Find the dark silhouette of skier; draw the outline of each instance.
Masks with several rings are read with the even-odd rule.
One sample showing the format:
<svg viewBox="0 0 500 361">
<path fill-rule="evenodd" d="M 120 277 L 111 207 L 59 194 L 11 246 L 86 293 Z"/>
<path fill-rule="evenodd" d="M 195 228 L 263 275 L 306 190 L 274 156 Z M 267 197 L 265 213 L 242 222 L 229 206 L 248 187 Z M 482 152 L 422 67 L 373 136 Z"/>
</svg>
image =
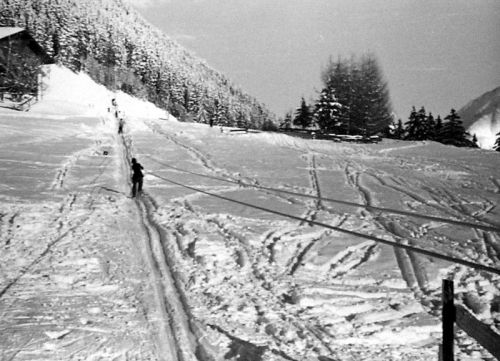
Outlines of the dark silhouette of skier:
<svg viewBox="0 0 500 361">
<path fill-rule="evenodd" d="M 118 128 L 118 134 L 122 134 L 123 132 L 124 121 L 123 118 L 121 118 L 119 119 Z"/>
<path fill-rule="evenodd" d="M 143 176 L 144 178 L 142 171 L 144 169 L 141 164 L 137 162 L 136 158 L 132 158 L 131 163 L 132 173 L 133 171 L 132 178 L 132 197 L 135 197 L 137 193 L 141 193 L 142 192 L 143 180 Z"/>
</svg>

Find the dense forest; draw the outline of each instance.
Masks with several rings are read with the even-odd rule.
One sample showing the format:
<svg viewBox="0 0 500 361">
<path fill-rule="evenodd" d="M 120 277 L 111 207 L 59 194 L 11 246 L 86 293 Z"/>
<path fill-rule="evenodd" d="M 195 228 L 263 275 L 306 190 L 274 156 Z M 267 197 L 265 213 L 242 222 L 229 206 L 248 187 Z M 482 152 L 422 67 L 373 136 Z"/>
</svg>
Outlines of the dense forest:
<svg viewBox="0 0 500 361">
<path fill-rule="evenodd" d="M 121 0 L 1 0 L 0 5 L 0 26 L 14 26 L 26 28 L 31 34 L 57 62 L 75 71 L 84 71 L 97 81 L 112 89 L 117 89 L 149 100 L 168 111 L 181 120 L 226 125 L 236 125 L 254 128 L 265 128 L 273 125 L 274 115 L 263 105 L 230 82 L 225 76 L 211 68 L 202 60 L 194 56 L 160 31 L 149 24 L 132 8 Z"/>
</svg>

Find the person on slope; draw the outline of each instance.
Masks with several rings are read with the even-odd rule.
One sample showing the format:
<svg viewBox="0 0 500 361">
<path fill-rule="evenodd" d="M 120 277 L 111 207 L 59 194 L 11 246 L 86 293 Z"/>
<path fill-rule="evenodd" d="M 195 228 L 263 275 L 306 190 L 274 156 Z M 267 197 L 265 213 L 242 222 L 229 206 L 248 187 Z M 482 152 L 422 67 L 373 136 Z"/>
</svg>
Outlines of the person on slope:
<svg viewBox="0 0 500 361">
<path fill-rule="evenodd" d="M 124 122 L 123 118 L 120 118 L 118 124 L 118 134 L 122 134 L 123 132 Z"/>
<path fill-rule="evenodd" d="M 131 163 L 132 173 L 133 171 L 132 178 L 132 197 L 136 197 L 136 193 L 140 193 L 142 192 L 143 180 L 143 176 L 144 178 L 142 171 L 144 169 L 141 164 L 137 162 L 136 158 L 132 158 Z"/>
</svg>

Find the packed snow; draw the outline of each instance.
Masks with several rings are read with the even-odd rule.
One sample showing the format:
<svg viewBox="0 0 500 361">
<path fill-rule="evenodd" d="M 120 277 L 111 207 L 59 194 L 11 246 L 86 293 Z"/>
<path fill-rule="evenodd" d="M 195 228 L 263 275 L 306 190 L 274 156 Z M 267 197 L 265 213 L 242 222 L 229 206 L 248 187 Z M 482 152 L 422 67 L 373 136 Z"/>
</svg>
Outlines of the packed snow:
<svg viewBox="0 0 500 361">
<path fill-rule="evenodd" d="M 500 277 L 315 225 L 313 221 L 427 249 L 490 266 L 499 265 L 500 234 L 324 201 L 325 197 L 376 207 L 381 207 L 500 227 L 500 159 L 495 152 L 451 147 L 432 142 L 384 141 L 377 144 L 351 144 L 295 138 L 277 133 L 242 133 L 203 124 L 181 123 L 153 105 L 119 92 L 111 92 L 86 77 L 52 65 L 44 98 L 27 113 L 0 110 L 0 250 L 0 359 L 12 360 L 424 360 L 437 359 L 441 333 L 440 312 L 441 278 L 455 279 L 456 303 L 463 303 L 497 331 L 500 324 Z M 457 333 L 457 360 L 491 359 L 488 353 L 463 333 Z M 136 157 L 146 170 L 144 192 L 137 198 L 130 198 L 129 158 Z M 256 188 L 247 185 L 270 187 L 323 198 L 308 198 Z M 124 135 L 117 134 L 117 113 L 126 120 Z M 301 221 L 270 213 L 266 209 L 299 217 Z M 239 201 L 234 204 L 218 196 Z M 116 98 L 117 109 L 110 104 Z"/>
</svg>

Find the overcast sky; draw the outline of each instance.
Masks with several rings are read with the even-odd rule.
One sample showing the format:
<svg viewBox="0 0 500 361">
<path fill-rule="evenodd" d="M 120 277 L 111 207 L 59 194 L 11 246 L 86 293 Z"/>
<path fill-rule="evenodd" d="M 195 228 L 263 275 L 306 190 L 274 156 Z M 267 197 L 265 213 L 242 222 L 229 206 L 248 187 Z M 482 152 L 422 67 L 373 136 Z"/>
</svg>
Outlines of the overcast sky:
<svg viewBox="0 0 500 361">
<path fill-rule="evenodd" d="M 267 105 L 279 116 L 299 105 L 301 96 L 311 99 L 315 98 L 321 86 L 320 71 L 330 57 L 344 56 L 371 51 L 377 55 L 389 87 L 394 110 L 405 121 L 413 105 L 419 107 L 423 105 L 435 114 L 446 115 L 452 107 L 458 109 L 474 98 L 500 85 L 500 0 L 130 0 L 145 18 L 199 56 L 206 59 L 211 66 L 225 74 L 235 83 Z"/>
</svg>

